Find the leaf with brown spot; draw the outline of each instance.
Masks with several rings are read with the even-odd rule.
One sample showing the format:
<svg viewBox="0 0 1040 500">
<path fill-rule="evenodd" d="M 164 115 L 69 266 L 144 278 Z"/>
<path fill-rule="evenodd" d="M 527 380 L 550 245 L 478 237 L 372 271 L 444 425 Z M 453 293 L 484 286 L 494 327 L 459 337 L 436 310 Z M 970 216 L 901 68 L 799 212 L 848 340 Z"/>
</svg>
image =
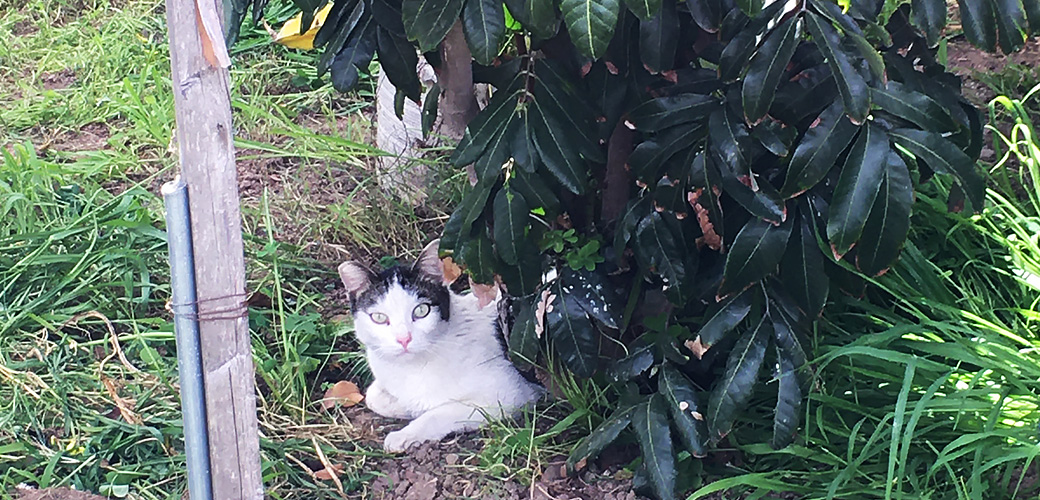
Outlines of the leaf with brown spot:
<svg viewBox="0 0 1040 500">
<path fill-rule="evenodd" d="M 333 408 L 338 404 L 347 407 L 353 406 L 365 399 L 357 385 L 349 381 L 339 381 L 327 390 L 322 400 L 322 407 L 327 410 Z"/>
</svg>

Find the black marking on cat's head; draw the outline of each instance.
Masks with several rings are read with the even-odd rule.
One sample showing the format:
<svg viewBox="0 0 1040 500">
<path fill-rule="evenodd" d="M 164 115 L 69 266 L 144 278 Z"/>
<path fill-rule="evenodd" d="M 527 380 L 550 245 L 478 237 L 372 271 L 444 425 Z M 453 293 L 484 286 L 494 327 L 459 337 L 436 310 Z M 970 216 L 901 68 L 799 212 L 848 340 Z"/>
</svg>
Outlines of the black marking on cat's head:
<svg viewBox="0 0 1040 500">
<path fill-rule="evenodd" d="M 430 276 L 417 269 L 395 266 L 380 273 L 373 278 L 367 287 L 358 293 L 352 295 L 352 309 L 354 313 L 367 310 L 379 301 L 395 283 L 400 285 L 403 289 L 412 293 L 438 310 L 442 321 L 448 321 L 450 317 L 450 294 L 447 288 Z"/>
</svg>

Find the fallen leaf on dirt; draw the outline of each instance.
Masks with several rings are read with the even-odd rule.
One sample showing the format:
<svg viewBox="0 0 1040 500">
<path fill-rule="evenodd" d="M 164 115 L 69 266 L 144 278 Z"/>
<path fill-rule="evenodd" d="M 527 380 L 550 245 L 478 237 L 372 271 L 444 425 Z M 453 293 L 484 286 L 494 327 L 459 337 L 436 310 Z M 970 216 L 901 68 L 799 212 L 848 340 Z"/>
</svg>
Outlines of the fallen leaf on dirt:
<svg viewBox="0 0 1040 500">
<path fill-rule="evenodd" d="M 704 353 L 707 352 L 710 347 L 703 344 L 701 341 L 700 335 L 696 339 L 692 340 L 687 340 L 684 344 L 693 354 L 698 360 L 701 359 Z"/>
<path fill-rule="evenodd" d="M 137 403 L 132 399 L 125 399 L 119 396 L 116 386 L 113 380 L 101 374 L 101 379 L 109 395 L 118 408 L 120 413 L 124 420 L 131 424 L 136 425 L 142 424 L 142 419 L 131 410 L 131 406 Z"/>
<path fill-rule="evenodd" d="M 322 407 L 327 410 L 334 407 L 338 404 L 347 407 L 353 406 L 361 402 L 364 398 L 356 384 L 348 381 L 339 381 L 327 390 L 322 400 Z"/>
<path fill-rule="evenodd" d="M 321 480 L 332 480 L 333 476 L 339 477 L 343 473 L 344 465 L 340 464 L 333 464 L 331 470 L 327 467 L 321 470 L 314 473 L 314 478 Z"/>
<path fill-rule="evenodd" d="M 455 263 L 451 256 L 442 259 L 443 273 L 443 278 L 446 283 L 454 283 L 463 273 L 461 267 Z"/>
</svg>

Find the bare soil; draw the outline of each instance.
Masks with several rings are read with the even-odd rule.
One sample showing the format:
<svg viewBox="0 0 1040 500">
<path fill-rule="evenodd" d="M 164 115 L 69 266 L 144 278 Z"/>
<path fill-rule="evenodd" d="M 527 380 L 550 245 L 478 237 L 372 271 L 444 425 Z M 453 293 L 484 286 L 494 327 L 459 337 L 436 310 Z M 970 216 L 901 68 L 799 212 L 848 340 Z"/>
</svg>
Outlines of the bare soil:
<svg viewBox="0 0 1040 500">
<path fill-rule="evenodd" d="M 63 487 L 61 488 L 50 488 L 41 490 L 27 489 L 19 489 L 15 491 L 14 496 L 15 500 L 105 500 L 104 497 L 99 496 L 85 492 L 75 490 Z"/>
<path fill-rule="evenodd" d="M 599 460 L 593 461 L 583 470 L 572 476 L 564 474 L 563 464 L 566 457 L 554 457 L 546 463 L 518 464 L 512 469 L 526 468 L 527 477 L 535 477 L 534 481 L 523 481 L 515 474 L 505 477 L 497 477 L 478 467 L 482 445 L 480 433 L 469 433 L 449 437 L 439 442 L 430 442 L 412 448 L 405 454 L 375 460 L 371 465 L 377 471 L 377 477 L 367 485 L 361 497 L 376 500 L 446 500 L 469 499 L 530 500 L 635 500 L 644 498 L 633 493 L 628 475 L 622 469 L 618 456 L 607 453 Z M 347 410 L 346 417 L 355 431 L 357 440 L 369 447 L 378 449 L 386 433 L 401 428 L 404 422 L 385 419 L 358 405 Z M 630 454 L 626 454 L 625 461 L 635 458 Z"/>
</svg>

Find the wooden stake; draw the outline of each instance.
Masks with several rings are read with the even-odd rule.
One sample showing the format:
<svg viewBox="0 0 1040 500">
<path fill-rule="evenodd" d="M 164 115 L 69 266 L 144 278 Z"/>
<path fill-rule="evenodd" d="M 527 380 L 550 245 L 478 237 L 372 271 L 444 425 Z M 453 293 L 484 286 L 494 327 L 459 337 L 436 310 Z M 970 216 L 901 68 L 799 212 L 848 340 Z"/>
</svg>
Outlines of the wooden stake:
<svg viewBox="0 0 1040 500">
<path fill-rule="evenodd" d="M 196 277 L 202 361 L 206 399 L 213 497 L 220 500 L 263 499 L 253 366 L 245 294 L 245 270 L 229 90 L 229 60 L 220 29 L 221 0 L 166 0 L 176 118 L 176 133 L 182 178 L 188 186 Z"/>
</svg>

